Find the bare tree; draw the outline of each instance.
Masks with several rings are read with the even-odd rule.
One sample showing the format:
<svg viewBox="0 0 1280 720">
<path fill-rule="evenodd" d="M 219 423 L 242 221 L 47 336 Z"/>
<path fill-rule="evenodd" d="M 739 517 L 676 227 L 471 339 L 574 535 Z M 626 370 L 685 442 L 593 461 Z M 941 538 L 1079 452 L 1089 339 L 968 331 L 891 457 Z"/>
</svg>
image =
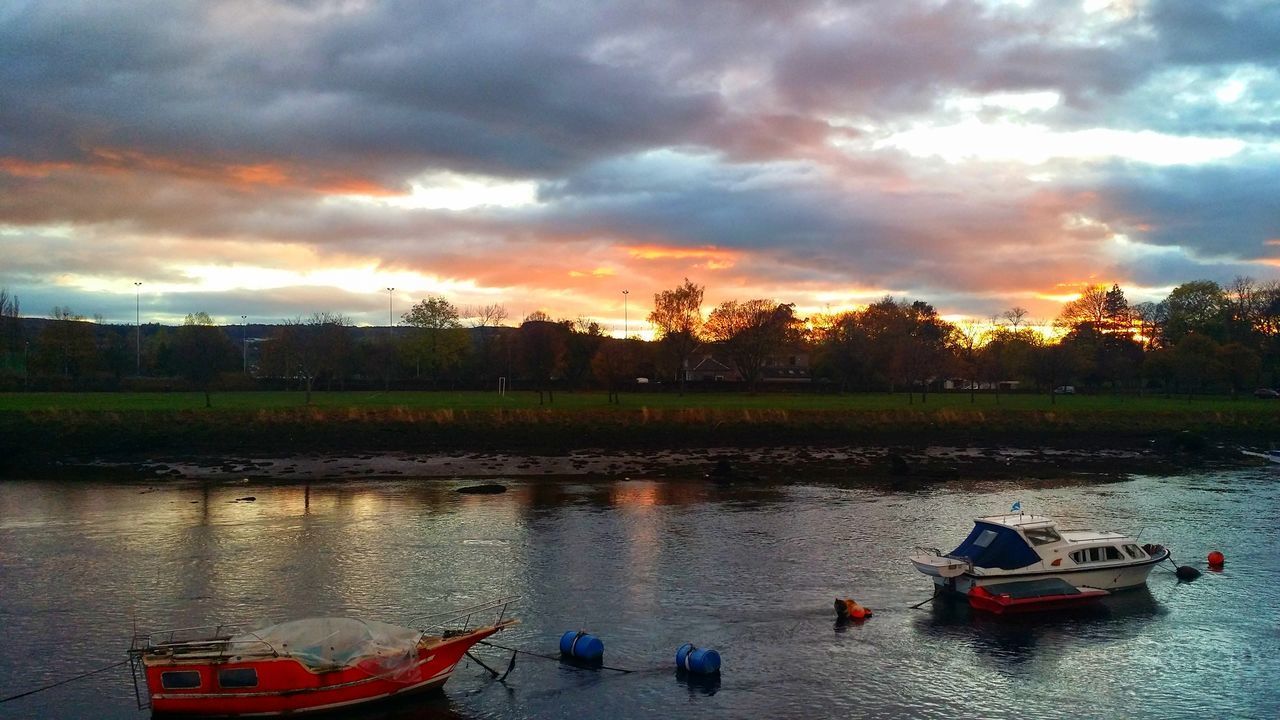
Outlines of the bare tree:
<svg viewBox="0 0 1280 720">
<path fill-rule="evenodd" d="M 956 325 L 956 332 L 954 336 L 958 358 L 960 365 L 967 377 L 970 391 L 970 401 L 972 405 L 976 400 L 975 394 L 980 372 L 980 352 L 983 345 L 988 341 L 990 334 L 990 328 L 977 320 L 970 319 L 962 321 Z"/>
<path fill-rule="evenodd" d="M 472 327 L 498 327 L 508 318 L 508 312 L 504 305 L 495 303 L 493 304 L 466 306 L 461 314 L 470 320 Z"/>
<path fill-rule="evenodd" d="M 10 295 L 7 288 L 0 288 L 0 355 L 11 353 L 17 354 L 23 345 L 23 341 L 20 317 L 20 307 L 19 298 L 15 295 Z"/>
<path fill-rule="evenodd" d="M 1088 285 L 1081 293 L 1079 297 L 1066 303 L 1061 312 L 1058 319 L 1058 325 L 1069 328 L 1074 328 L 1083 324 L 1090 324 L 1100 329 L 1105 325 L 1107 317 L 1107 289 L 1105 285 Z"/>
<path fill-rule="evenodd" d="M 292 320 L 285 320 L 277 332 L 275 344 L 286 375 L 300 378 L 305 384 L 305 403 L 310 405 L 314 381 L 320 375 L 327 372 L 338 372 L 350 351 L 348 329 L 351 322 L 346 317 L 336 313 L 323 312 L 314 314 L 306 319 L 300 317 Z"/>
<path fill-rule="evenodd" d="M 1016 332 L 1021 325 L 1025 324 L 1029 311 L 1021 306 L 1014 306 L 1008 310 L 1004 311 L 1001 316 L 1006 323 Z"/>
</svg>

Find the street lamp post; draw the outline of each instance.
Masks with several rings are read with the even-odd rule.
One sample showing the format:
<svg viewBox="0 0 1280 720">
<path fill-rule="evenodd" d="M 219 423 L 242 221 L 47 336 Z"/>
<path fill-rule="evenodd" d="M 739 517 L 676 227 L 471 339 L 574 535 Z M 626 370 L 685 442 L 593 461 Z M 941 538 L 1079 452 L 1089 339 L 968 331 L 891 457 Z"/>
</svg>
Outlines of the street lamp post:
<svg viewBox="0 0 1280 720">
<path fill-rule="evenodd" d="M 389 292 L 388 301 L 388 322 L 389 326 L 388 333 L 389 338 L 393 336 L 393 293 L 395 289 L 394 287 L 388 287 L 385 289 Z"/>
<path fill-rule="evenodd" d="M 242 314 L 242 344 L 243 366 L 243 374 L 247 374 L 247 315 Z"/>
<path fill-rule="evenodd" d="M 624 340 L 626 340 L 628 336 L 628 325 L 627 302 L 627 298 L 629 294 L 629 290 L 624 289 L 622 292 L 624 299 Z"/>
<path fill-rule="evenodd" d="M 140 377 L 141 373 L 140 352 L 140 292 L 141 282 L 134 282 L 135 288 L 135 313 L 136 357 L 136 376 Z"/>
</svg>

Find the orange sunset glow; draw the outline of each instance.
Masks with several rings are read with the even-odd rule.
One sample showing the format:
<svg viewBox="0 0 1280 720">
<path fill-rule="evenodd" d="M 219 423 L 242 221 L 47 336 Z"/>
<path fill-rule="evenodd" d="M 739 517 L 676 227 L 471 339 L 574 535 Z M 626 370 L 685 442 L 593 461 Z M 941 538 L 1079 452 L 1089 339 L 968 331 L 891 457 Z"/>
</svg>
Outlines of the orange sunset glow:
<svg viewBox="0 0 1280 720">
<path fill-rule="evenodd" d="M 1168 1 L 968 2 L 791 3 L 759 12 L 681 8 L 655 26 L 638 3 L 561 13 L 560 2 L 511 9 L 505 34 L 479 8 L 398 7 L 391 3 L 227 3 L 156 8 L 148 21 L 86 2 L 31 3 L 0 21 L 6 41 L 0 77 L 0 243 L 0 283 L 37 315 L 58 304 L 108 322 L 171 321 L 200 310 L 225 323 L 245 315 L 266 324 L 314 312 L 338 312 L 362 325 L 386 324 L 388 287 L 393 310 L 438 295 L 461 307 L 501 303 L 513 322 L 538 309 L 556 318 L 594 320 L 617 336 L 625 323 L 645 337 L 653 296 L 688 278 L 706 287 L 705 305 L 760 297 L 793 304 L 805 316 L 864 306 L 886 295 L 928 301 L 948 318 L 985 320 L 1017 305 L 1045 328 L 1085 285 L 1118 283 L 1133 301 L 1157 300 L 1182 281 L 1280 278 L 1280 218 L 1273 209 L 1280 144 L 1259 128 L 1275 124 L 1276 65 L 1234 45 L 1184 41 L 1204 24 Z M 1200 10 L 1247 38 L 1252 25 L 1226 4 Z M 266 43 L 257 22 L 273 28 Z"/>
</svg>

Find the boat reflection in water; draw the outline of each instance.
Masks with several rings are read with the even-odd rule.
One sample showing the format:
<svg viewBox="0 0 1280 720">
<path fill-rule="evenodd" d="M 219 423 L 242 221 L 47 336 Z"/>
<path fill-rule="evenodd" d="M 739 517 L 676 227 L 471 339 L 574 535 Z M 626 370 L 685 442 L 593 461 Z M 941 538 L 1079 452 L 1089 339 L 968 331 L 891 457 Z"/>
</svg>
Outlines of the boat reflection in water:
<svg viewBox="0 0 1280 720">
<path fill-rule="evenodd" d="M 1047 613 L 1007 615 L 995 615 L 972 608 L 961 595 L 939 595 L 931 606 L 931 611 L 914 620 L 914 630 L 922 641 L 972 648 L 975 654 L 1005 663 L 1019 664 L 1041 659 L 1052 659 L 1105 644 L 1129 640 L 1142 635 L 1150 624 L 1168 614 L 1146 586 L 1128 592 L 1110 595 L 1097 602 Z"/>
</svg>

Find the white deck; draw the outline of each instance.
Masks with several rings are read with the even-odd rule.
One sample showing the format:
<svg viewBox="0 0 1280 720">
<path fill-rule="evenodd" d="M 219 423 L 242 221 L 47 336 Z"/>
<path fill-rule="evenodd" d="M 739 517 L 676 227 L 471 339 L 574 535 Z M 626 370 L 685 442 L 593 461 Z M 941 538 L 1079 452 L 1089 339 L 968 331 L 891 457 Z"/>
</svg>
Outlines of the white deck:
<svg viewBox="0 0 1280 720">
<path fill-rule="evenodd" d="M 1136 543 L 1136 538 L 1119 532 L 1107 531 L 1079 530 L 1059 530 L 1059 534 L 1067 541 L 1071 543 L 1078 543 L 1100 541 L 1123 541 Z"/>
<path fill-rule="evenodd" d="M 1016 513 L 975 518 L 978 521 L 1018 528 L 1030 528 L 1054 525 L 1056 521 L 1046 516 L 1030 514 Z"/>
</svg>

